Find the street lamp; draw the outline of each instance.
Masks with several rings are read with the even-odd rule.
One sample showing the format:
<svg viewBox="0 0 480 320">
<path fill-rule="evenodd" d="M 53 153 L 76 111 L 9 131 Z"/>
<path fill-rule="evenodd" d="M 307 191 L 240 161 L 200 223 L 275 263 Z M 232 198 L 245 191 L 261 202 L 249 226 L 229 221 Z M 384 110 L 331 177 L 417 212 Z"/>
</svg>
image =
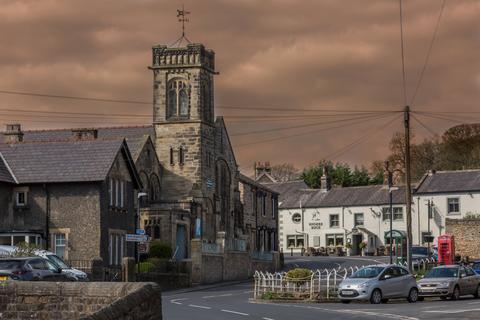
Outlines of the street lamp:
<svg viewBox="0 0 480 320">
<path fill-rule="evenodd" d="M 146 197 L 149 195 L 145 192 L 139 192 L 137 195 L 137 215 L 135 223 L 135 233 L 137 233 L 137 229 L 141 228 L 140 227 L 140 213 L 141 199 L 142 197 Z M 140 258 L 139 260 L 140 251 L 138 247 L 139 245 L 139 243 L 137 242 L 135 247 L 135 251 L 136 263 L 139 263 Z"/>
</svg>

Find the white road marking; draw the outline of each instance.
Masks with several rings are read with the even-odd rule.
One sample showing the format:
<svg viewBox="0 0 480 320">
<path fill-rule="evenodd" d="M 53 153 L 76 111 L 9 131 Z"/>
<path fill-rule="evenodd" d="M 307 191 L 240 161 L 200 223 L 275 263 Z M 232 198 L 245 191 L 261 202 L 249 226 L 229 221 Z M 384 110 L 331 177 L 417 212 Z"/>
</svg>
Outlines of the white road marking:
<svg viewBox="0 0 480 320">
<path fill-rule="evenodd" d="M 230 310 L 223 309 L 220 311 L 228 313 L 236 314 L 238 315 L 249 316 L 249 314 L 241 312 L 234 311 Z"/>
<path fill-rule="evenodd" d="M 177 302 L 179 301 L 188 300 L 188 298 L 181 298 L 177 299 L 173 299 L 169 301 L 173 304 L 182 305 L 182 303 L 181 302 Z"/>
<path fill-rule="evenodd" d="M 204 309 L 211 309 L 211 307 L 196 305 L 191 304 L 187 306 L 197 308 Z"/>
<path fill-rule="evenodd" d="M 204 296 L 201 298 L 206 299 L 207 299 L 219 297 L 225 297 L 234 295 L 230 293 L 229 293 L 229 294 L 213 295 L 208 296 Z"/>
<path fill-rule="evenodd" d="M 474 309 L 468 309 L 450 310 L 436 310 L 424 311 L 422 312 L 429 313 L 445 313 L 450 314 L 463 313 L 467 312 L 480 311 L 480 308 L 476 308 Z"/>
<path fill-rule="evenodd" d="M 480 304 L 480 302 L 471 302 L 467 304 L 471 305 L 476 304 Z"/>
<path fill-rule="evenodd" d="M 264 320 L 273 320 L 275 319 L 264 317 L 261 318 Z"/>
</svg>

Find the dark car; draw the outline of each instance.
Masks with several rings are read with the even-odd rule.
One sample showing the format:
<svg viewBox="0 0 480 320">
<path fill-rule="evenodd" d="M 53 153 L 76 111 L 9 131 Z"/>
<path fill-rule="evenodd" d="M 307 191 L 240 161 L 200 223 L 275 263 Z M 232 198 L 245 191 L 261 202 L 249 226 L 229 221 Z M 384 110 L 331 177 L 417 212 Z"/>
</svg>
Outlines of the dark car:
<svg viewBox="0 0 480 320">
<path fill-rule="evenodd" d="M 21 258 L 4 258 L 0 259 L 0 281 L 12 280 L 33 281 L 75 281 L 75 279 L 67 275 L 62 273 L 62 270 L 46 259 L 38 257 L 23 257 Z"/>
</svg>

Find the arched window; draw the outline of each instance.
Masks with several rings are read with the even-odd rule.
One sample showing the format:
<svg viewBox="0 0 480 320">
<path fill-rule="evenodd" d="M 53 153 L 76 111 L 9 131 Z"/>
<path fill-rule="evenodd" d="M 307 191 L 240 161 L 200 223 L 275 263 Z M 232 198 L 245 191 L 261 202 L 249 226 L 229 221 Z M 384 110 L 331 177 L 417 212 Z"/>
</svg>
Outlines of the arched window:
<svg viewBox="0 0 480 320">
<path fill-rule="evenodd" d="M 190 113 L 189 88 L 187 84 L 184 80 L 180 79 L 171 79 L 168 85 L 167 100 L 167 118 L 188 118 Z"/>
<path fill-rule="evenodd" d="M 180 146 L 179 151 L 179 163 L 180 165 L 184 165 L 185 157 L 185 152 L 182 146 L 181 148 Z"/>
<path fill-rule="evenodd" d="M 146 192 L 148 191 L 150 187 L 149 184 L 149 180 L 147 174 L 143 171 L 142 170 L 139 174 L 141 183 L 142 183 L 143 188 L 142 191 Z"/>
<path fill-rule="evenodd" d="M 225 160 L 221 160 L 217 162 L 216 169 L 216 195 L 220 201 L 221 224 L 221 228 L 225 228 L 226 216 L 229 215 L 231 207 L 230 200 L 231 175 L 228 165 Z"/>
<path fill-rule="evenodd" d="M 149 191 L 150 200 L 154 202 L 155 201 L 159 201 L 160 199 L 160 182 L 158 177 L 156 174 L 152 174 L 150 177 L 150 193 Z"/>
</svg>

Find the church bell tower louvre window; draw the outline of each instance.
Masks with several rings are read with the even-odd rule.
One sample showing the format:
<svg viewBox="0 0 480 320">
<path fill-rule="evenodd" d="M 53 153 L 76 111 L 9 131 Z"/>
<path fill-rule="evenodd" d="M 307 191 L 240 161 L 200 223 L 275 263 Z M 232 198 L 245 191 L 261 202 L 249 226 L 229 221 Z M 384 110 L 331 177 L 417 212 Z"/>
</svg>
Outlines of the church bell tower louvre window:
<svg viewBox="0 0 480 320">
<path fill-rule="evenodd" d="M 166 115 L 168 119 L 189 119 L 190 115 L 190 91 L 189 87 L 186 82 L 182 79 L 173 79 L 169 81 L 167 97 L 167 115 Z"/>
<path fill-rule="evenodd" d="M 179 150 L 179 163 L 180 165 L 184 165 L 185 155 L 185 153 L 183 147 L 180 147 Z"/>
<path fill-rule="evenodd" d="M 172 165 L 173 167 L 174 163 L 174 151 L 172 147 L 170 147 L 170 165 Z"/>
</svg>

